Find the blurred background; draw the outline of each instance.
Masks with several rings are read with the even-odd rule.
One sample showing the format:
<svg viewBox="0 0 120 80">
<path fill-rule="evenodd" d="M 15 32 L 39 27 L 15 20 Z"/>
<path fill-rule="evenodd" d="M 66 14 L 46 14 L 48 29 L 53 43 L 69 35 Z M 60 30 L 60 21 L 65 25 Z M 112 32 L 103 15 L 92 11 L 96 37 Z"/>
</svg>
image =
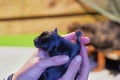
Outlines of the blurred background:
<svg viewBox="0 0 120 80">
<path fill-rule="evenodd" d="M 58 28 L 58 33 L 61 35 L 69 33 L 75 31 L 78 29 L 82 29 L 86 36 L 90 37 L 91 41 L 89 44 L 87 44 L 89 50 L 88 51 L 89 58 L 91 63 L 91 72 L 88 80 L 120 80 L 120 0 L 103 0 L 105 1 L 97 0 L 0 0 L 0 80 L 5 80 L 9 74 L 13 73 L 20 68 L 35 50 L 35 48 L 33 42 L 34 38 L 44 31 L 51 31 L 55 29 L 56 28 Z"/>
</svg>

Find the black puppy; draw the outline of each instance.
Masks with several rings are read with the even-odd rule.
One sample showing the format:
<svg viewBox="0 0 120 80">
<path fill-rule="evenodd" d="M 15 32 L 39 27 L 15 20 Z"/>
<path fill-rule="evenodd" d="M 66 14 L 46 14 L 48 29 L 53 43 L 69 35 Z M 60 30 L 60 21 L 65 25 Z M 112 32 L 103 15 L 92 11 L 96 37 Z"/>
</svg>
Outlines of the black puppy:
<svg viewBox="0 0 120 80">
<path fill-rule="evenodd" d="M 36 38 L 35 37 L 34 44 L 37 48 L 40 48 L 46 51 L 50 57 L 58 55 L 68 55 L 70 59 L 70 61 L 67 61 L 69 62 L 61 66 L 51 67 L 45 70 L 38 80 L 58 80 L 66 71 L 72 59 L 80 52 L 81 48 L 81 42 L 80 38 L 82 34 L 82 32 L 80 30 L 76 31 L 76 43 L 72 43 L 72 42 L 66 40 L 57 34 L 57 29 L 54 29 L 56 30 L 50 32 L 46 31 L 41 34 L 41 35 Z"/>
</svg>

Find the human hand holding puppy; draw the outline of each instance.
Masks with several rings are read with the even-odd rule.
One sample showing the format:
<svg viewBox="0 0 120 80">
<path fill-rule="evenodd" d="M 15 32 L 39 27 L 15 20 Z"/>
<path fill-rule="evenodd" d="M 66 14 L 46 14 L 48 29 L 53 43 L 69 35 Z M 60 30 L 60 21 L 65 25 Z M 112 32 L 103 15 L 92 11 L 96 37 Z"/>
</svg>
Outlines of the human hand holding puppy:
<svg viewBox="0 0 120 80">
<path fill-rule="evenodd" d="M 29 59 L 22 68 L 15 73 L 14 74 L 12 80 L 37 80 L 44 71 L 48 68 L 53 66 L 57 66 L 67 63 L 67 62 L 69 59 L 69 57 L 64 55 L 57 56 L 51 57 L 50 57 L 46 55 L 45 56 L 45 51 L 44 51 L 40 49 L 38 49 Z M 87 80 L 89 72 L 89 62 L 87 54 L 87 51 L 84 45 L 85 44 L 89 43 L 89 38 L 85 37 L 82 37 L 81 40 L 82 46 L 81 50 L 80 55 L 78 55 L 71 61 L 70 66 L 69 66 L 67 71 L 65 73 L 59 80 L 74 80 L 75 76 L 76 75 L 78 71 L 80 71 L 80 75 L 78 76 L 78 80 Z M 74 32 L 63 36 L 66 40 L 71 41 L 75 39 L 75 34 Z"/>
</svg>

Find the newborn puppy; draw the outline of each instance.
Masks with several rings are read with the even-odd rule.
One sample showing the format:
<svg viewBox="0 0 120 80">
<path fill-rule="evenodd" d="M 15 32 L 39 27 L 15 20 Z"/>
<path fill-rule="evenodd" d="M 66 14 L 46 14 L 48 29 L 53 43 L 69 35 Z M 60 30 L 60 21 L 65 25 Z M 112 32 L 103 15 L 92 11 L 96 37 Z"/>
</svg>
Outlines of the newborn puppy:
<svg viewBox="0 0 120 80">
<path fill-rule="evenodd" d="M 72 43 L 72 42 L 66 40 L 62 37 L 57 34 L 57 29 L 54 29 L 56 30 L 50 32 L 46 31 L 44 32 L 34 40 L 34 45 L 38 48 L 40 48 L 47 52 L 50 57 L 60 55 L 68 55 L 70 59 L 68 62 L 68 63 L 65 64 L 60 66 L 51 67 L 45 70 L 38 80 L 58 80 L 66 71 L 72 59 L 80 52 L 81 48 L 81 42 L 80 38 L 82 34 L 82 32 L 80 30 L 76 31 L 76 43 Z"/>
</svg>

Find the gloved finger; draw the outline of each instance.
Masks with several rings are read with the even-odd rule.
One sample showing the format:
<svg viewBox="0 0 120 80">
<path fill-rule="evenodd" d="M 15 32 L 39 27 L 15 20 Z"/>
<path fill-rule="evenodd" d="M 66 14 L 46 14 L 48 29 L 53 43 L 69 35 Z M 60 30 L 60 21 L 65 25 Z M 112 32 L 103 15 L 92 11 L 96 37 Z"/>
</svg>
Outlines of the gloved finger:
<svg viewBox="0 0 120 80">
<path fill-rule="evenodd" d="M 90 42 L 90 38 L 88 37 L 81 37 L 81 43 L 84 44 L 84 45 L 89 43 Z"/>
<path fill-rule="evenodd" d="M 78 80 L 87 80 L 90 69 L 89 71 L 90 67 L 90 65 L 89 61 L 86 47 L 82 45 L 81 51 L 80 54 L 82 58 L 82 64 L 80 72 L 80 75 L 78 76 Z"/>
<path fill-rule="evenodd" d="M 40 48 L 38 48 L 37 52 L 37 56 L 41 58 L 39 59 L 44 59 L 49 57 L 48 53 Z"/>
<path fill-rule="evenodd" d="M 76 39 L 75 38 L 75 32 L 73 32 L 68 34 L 62 35 L 63 38 L 69 41 Z"/>
<path fill-rule="evenodd" d="M 59 80 L 74 80 L 76 76 L 78 71 L 79 71 L 81 64 L 81 56 L 77 55 L 71 62 L 69 67 L 68 68 L 68 69 L 65 73 Z"/>
<path fill-rule="evenodd" d="M 42 59 L 38 64 L 39 67 L 43 69 L 44 69 L 54 66 L 58 66 L 66 63 L 69 59 L 69 57 L 65 55 L 60 55 L 62 56 L 58 56 L 50 57 L 46 59 Z"/>
</svg>

